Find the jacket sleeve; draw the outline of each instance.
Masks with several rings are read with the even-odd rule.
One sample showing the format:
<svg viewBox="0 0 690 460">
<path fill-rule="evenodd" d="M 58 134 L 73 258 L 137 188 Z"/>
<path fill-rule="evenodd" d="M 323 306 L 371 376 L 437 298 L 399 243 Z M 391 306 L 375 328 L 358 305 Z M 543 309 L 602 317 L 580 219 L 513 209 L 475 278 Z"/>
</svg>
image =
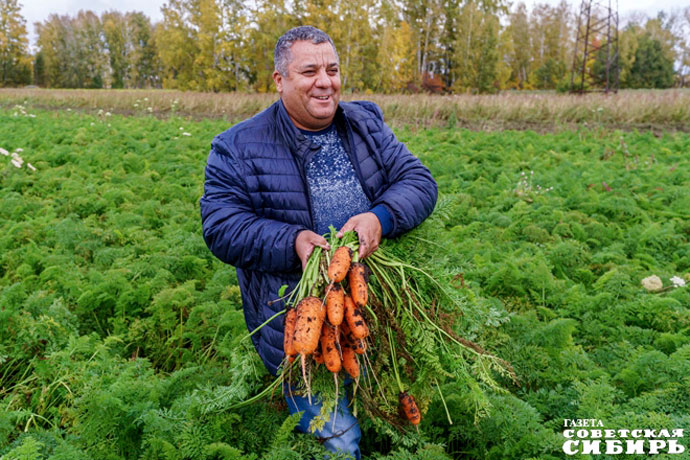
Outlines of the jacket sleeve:
<svg viewBox="0 0 690 460">
<path fill-rule="evenodd" d="M 226 147 L 222 142 L 214 141 L 210 152 L 205 170 L 204 194 L 200 201 L 200 207 L 204 240 L 214 255 L 224 262 L 241 269 L 258 270 L 268 272 L 284 272 L 296 270 L 300 265 L 294 247 L 297 234 L 306 227 L 286 223 L 260 216 L 254 211 L 243 175 L 240 170 L 241 166 L 228 154 Z"/>
<path fill-rule="evenodd" d="M 388 237 L 394 237 L 412 229 L 423 222 L 431 213 L 435 206 L 437 198 L 437 185 L 430 172 L 408 149 L 402 142 L 398 141 L 391 129 L 383 121 L 383 114 L 378 106 L 371 104 L 372 109 L 377 113 L 381 128 L 380 139 L 380 155 L 389 180 L 389 186 L 384 193 L 374 201 L 373 206 L 382 204 L 388 209 L 392 217 L 393 226 Z"/>
</svg>

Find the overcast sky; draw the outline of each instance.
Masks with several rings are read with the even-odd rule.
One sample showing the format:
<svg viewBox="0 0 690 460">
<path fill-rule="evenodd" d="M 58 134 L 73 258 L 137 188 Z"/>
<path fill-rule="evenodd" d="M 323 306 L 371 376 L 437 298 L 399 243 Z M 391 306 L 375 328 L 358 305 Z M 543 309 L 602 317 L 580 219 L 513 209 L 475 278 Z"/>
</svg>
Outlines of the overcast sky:
<svg viewBox="0 0 690 460">
<path fill-rule="evenodd" d="M 116 10 L 123 12 L 132 11 L 141 11 L 155 22 L 163 19 L 159 8 L 167 2 L 163 0 L 18 0 L 22 7 L 22 14 L 26 20 L 31 42 L 35 41 L 34 29 L 33 24 L 37 22 L 42 22 L 52 13 L 63 15 L 65 14 L 73 16 L 80 10 L 91 10 L 100 15 L 103 11 Z M 639 11 L 654 17 L 659 10 L 669 11 L 690 6 L 690 0 L 619 0 L 619 14 L 622 20 L 633 11 Z M 525 2 L 530 9 L 534 3 L 548 3 L 554 5 L 558 4 L 559 0 L 526 0 Z M 568 0 L 575 10 L 579 9 L 582 0 Z M 513 6 L 518 0 L 512 0 Z"/>
<path fill-rule="evenodd" d="M 89 10 L 93 11 L 99 15 L 103 12 L 113 10 L 117 10 L 123 12 L 134 11 L 138 11 L 142 12 L 150 18 L 154 22 L 162 20 L 162 15 L 160 11 L 161 6 L 166 2 L 162 0 L 19 0 L 19 4 L 22 5 L 21 12 L 25 19 L 31 42 L 35 43 L 35 37 L 34 22 L 44 22 L 50 14 L 68 15 L 73 16 L 77 14 L 79 10 Z"/>
</svg>

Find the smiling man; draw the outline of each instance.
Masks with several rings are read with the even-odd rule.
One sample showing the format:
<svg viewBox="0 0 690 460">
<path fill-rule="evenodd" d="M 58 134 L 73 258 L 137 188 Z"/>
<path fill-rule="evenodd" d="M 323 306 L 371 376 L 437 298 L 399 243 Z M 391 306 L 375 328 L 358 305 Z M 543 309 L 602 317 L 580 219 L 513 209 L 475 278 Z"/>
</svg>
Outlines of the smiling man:
<svg viewBox="0 0 690 460">
<path fill-rule="evenodd" d="M 338 57 L 333 46 L 328 41 L 317 44 L 307 41 L 296 41 L 276 57 L 280 60 L 273 76 L 279 93 L 290 118 L 298 129 L 313 131 L 327 128 L 332 122 L 339 103 L 340 91 L 340 78 Z M 279 46 L 285 48 L 288 43 L 285 39 Z"/>
<path fill-rule="evenodd" d="M 281 301 L 274 302 L 282 285 L 288 284 L 290 291 L 299 281 L 303 267 L 315 246 L 329 248 L 324 236 L 331 224 L 342 232 L 355 230 L 360 240 L 360 257 L 365 258 L 379 247 L 381 239 L 395 237 L 417 226 L 433 211 L 437 196 L 436 185 L 427 168 L 398 141 L 383 120 L 381 111 L 375 104 L 363 101 L 346 103 L 340 102 L 340 69 L 337 51 L 329 36 L 315 27 L 303 26 L 289 30 L 277 42 L 274 55 L 275 72 L 273 76 L 280 99 L 266 110 L 218 135 L 213 140 L 205 172 L 205 192 L 200 202 L 204 238 L 211 251 L 220 259 L 236 267 L 247 328 L 252 332 L 285 307 Z M 329 422 L 317 433 L 328 450 L 348 452 L 358 460 L 361 433 L 357 421 L 349 412 L 346 400 L 340 402 L 335 427 Z M 275 375 L 283 359 L 283 318 L 278 316 L 252 335 L 253 342 L 268 371 Z M 309 404 L 306 398 L 291 395 L 287 400 L 291 412 L 304 411 L 299 428 L 306 433 L 310 421 L 321 409 L 319 403 Z"/>
</svg>

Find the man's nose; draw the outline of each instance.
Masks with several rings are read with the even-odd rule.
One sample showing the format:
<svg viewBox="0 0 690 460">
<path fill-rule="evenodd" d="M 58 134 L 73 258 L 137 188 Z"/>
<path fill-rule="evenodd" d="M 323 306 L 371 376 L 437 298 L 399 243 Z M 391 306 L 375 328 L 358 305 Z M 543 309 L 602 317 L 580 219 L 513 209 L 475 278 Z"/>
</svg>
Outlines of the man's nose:
<svg viewBox="0 0 690 460">
<path fill-rule="evenodd" d="M 316 86 L 321 87 L 327 87 L 331 86 L 331 80 L 327 73 L 325 69 L 322 69 L 317 72 Z"/>
</svg>

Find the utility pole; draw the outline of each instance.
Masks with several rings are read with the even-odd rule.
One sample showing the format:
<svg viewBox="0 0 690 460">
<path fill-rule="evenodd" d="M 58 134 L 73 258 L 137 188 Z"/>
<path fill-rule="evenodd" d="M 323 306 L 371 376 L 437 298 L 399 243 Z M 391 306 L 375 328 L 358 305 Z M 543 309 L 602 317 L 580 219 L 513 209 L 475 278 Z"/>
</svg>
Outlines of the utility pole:
<svg viewBox="0 0 690 460">
<path fill-rule="evenodd" d="M 577 23 L 577 32 L 571 74 L 570 89 L 571 93 L 582 93 L 597 91 L 608 92 L 617 92 L 619 85 L 619 79 L 618 0 L 582 0 Z"/>
</svg>

